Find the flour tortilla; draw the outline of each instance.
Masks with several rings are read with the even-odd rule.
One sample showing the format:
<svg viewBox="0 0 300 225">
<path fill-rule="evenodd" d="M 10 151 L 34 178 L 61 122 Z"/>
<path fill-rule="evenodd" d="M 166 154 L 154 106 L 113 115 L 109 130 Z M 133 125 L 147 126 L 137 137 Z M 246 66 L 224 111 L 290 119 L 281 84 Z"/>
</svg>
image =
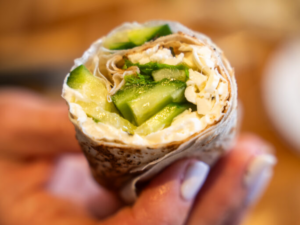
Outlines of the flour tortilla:
<svg viewBox="0 0 300 225">
<path fill-rule="evenodd" d="M 111 70 L 109 73 L 105 71 L 106 64 L 112 62 L 119 61 L 117 55 L 125 55 L 130 52 L 141 51 L 148 45 L 152 45 L 156 43 L 185 40 L 185 42 L 200 45 L 205 45 L 212 49 L 218 57 L 219 70 L 222 76 L 228 81 L 229 87 L 229 97 L 227 106 L 225 106 L 224 115 L 221 119 L 213 124 L 208 126 L 203 130 L 181 141 L 176 141 L 165 144 L 158 144 L 154 146 L 142 146 L 125 144 L 120 140 L 111 141 L 104 138 L 100 139 L 96 139 L 85 133 L 81 127 L 77 117 L 71 113 L 68 115 L 75 126 L 76 132 L 76 136 L 89 163 L 94 178 L 102 185 L 110 189 L 118 192 L 125 202 L 131 203 L 136 200 L 138 191 L 136 186 L 138 182 L 143 182 L 150 179 L 166 167 L 181 158 L 188 157 L 194 157 L 210 165 L 212 165 L 227 151 L 231 148 L 235 139 L 237 123 L 237 90 L 234 72 L 229 63 L 219 48 L 213 44 L 209 38 L 199 33 L 190 30 L 177 22 L 165 21 L 149 21 L 142 26 L 154 26 L 168 23 L 171 29 L 174 34 L 156 40 L 130 50 L 114 51 L 108 50 L 102 47 L 103 38 L 93 43 L 81 58 L 75 60 L 75 64 L 72 69 L 84 63 L 89 68 L 95 68 L 95 71 L 99 68 L 105 80 L 107 89 L 111 93 L 116 92 L 122 84 L 122 72 L 112 65 Z M 112 35 L 116 32 L 123 30 L 141 27 L 139 23 L 126 23 L 111 32 L 108 36 Z M 120 78 L 114 80 L 110 72 L 120 74 Z"/>
</svg>

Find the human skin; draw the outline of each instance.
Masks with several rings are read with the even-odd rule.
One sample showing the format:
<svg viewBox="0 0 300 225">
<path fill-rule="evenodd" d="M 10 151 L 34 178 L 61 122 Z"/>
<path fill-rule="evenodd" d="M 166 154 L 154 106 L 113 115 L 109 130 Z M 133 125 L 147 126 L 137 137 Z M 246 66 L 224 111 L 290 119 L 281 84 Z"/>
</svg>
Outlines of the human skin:
<svg viewBox="0 0 300 225">
<path fill-rule="evenodd" d="M 215 225 L 224 224 L 238 224 L 247 210 L 250 206 L 249 195 L 249 188 L 245 183 L 245 177 L 252 162 L 257 158 L 266 153 L 267 144 L 255 135 L 251 134 L 244 134 L 239 137 L 236 144 L 227 155 L 220 159 L 210 172 L 203 186 L 195 197 L 189 200 L 183 198 L 180 190 L 187 167 L 197 160 L 190 158 L 181 159 L 167 168 L 154 178 L 143 190 L 134 205 L 127 206 L 113 193 L 95 184 L 90 176 L 87 165 L 76 141 L 74 127 L 68 120 L 67 107 L 63 102 L 52 102 L 42 97 L 28 91 L 12 89 L 0 90 L 0 179 L 0 225 L 46 225 L 61 224 L 84 225 L 141 224 L 145 225 L 186 224 L 190 225 L 197 224 Z M 66 154 L 76 156 L 76 162 L 72 164 L 74 169 L 68 168 L 68 164 L 58 163 Z M 55 175 L 62 174 L 63 179 L 54 179 Z M 80 184 L 81 190 L 77 186 L 69 184 Z M 62 182 L 68 178 L 68 183 Z M 82 171 L 74 175 L 75 171 Z"/>
</svg>

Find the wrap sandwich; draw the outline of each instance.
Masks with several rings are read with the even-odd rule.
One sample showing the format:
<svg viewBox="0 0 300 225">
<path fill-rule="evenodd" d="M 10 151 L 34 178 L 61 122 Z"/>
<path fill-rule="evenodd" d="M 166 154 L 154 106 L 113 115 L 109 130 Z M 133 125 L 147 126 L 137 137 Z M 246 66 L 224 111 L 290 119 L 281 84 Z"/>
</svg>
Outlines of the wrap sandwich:
<svg viewBox="0 0 300 225">
<path fill-rule="evenodd" d="M 233 70 L 220 49 L 207 37 L 191 30 L 176 22 L 166 21 L 151 21 L 143 24 L 135 23 L 125 23 L 91 45 L 81 58 L 75 60 L 75 64 L 64 81 L 62 97 L 67 101 L 69 108 L 69 116 L 76 129 L 76 136 L 89 163 L 93 175 L 99 184 L 118 192 L 123 199 L 128 202 L 134 202 L 137 196 L 137 183 L 146 181 L 176 160 L 186 157 L 194 157 L 212 166 L 220 156 L 230 149 L 235 137 L 237 122 L 237 88 Z"/>
</svg>

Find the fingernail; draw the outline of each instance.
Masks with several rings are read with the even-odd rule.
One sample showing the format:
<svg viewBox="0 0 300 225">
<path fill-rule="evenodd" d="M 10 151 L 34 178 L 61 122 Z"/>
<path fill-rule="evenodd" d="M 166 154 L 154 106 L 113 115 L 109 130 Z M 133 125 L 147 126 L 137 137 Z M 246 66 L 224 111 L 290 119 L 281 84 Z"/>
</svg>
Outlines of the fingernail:
<svg viewBox="0 0 300 225">
<path fill-rule="evenodd" d="M 263 155 L 259 155 L 255 158 L 253 160 L 250 164 L 246 173 L 244 181 L 248 190 L 248 195 L 246 201 L 247 204 L 254 204 L 260 197 L 264 191 L 268 184 L 273 174 L 273 167 L 276 163 L 276 159 L 273 155 L 269 154 L 261 154 Z"/>
<path fill-rule="evenodd" d="M 209 171 L 209 166 L 203 162 L 197 161 L 189 165 L 186 171 L 186 173 L 181 186 L 181 194 L 184 200 L 189 200 L 193 199 L 201 188 L 205 181 Z"/>
</svg>

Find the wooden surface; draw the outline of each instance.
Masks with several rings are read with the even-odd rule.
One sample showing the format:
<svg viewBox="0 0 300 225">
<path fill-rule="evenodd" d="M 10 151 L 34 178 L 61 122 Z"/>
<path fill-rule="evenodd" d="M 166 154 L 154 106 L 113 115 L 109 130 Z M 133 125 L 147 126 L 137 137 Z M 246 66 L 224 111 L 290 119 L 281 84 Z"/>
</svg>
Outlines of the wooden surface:
<svg viewBox="0 0 300 225">
<path fill-rule="evenodd" d="M 239 93 L 239 97 L 243 111 L 242 131 L 248 131 L 257 133 L 274 145 L 278 161 L 272 182 L 264 195 L 245 220 L 244 225 L 292 225 L 300 224 L 300 157 L 295 152 L 279 135 L 270 122 L 263 105 L 261 91 L 261 83 L 264 67 L 269 57 L 287 35 L 293 35 L 300 23 L 292 18 L 291 23 L 283 10 L 281 18 L 286 20 L 289 25 L 285 26 L 281 24 L 271 25 L 264 21 L 261 25 L 257 21 L 249 22 L 249 18 L 242 15 L 245 9 L 238 11 L 233 7 L 236 1 L 228 1 L 219 5 L 205 1 L 186 0 L 142 1 L 133 0 L 127 1 L 116 0 L 106 1 L 91 0 L 87 1 L 71 0 L 51 0 L 47 1 L 33 0 L 23 1 L 0 1 L 0 77 L 17 75 L 16 79 L 21 76 L 38 70 L 50 71 L 54 68 L 70 68 L 74 59 L 80 56 L 85 49 L 94 41 L 116 26 L 126 21 L 136 20 L 141 22 L 151 19 L 165 19 L 176 20 L 195 30 L 202 32 L 210 36 L 224 51 L 231 63 L 235 67 Z M 300 10 L 297 1 L 287 1 L 290 5 L 286 6 L 292 16 Z M 45 91 L 56 98 L 60 97 L 60 86 L 52 87 Z M 57 73 L 44 75 L 50 82 L 57 77 L 62 80 L 65 75 Z M 244 4 L 253 4 L 258 1 L 249 1 Z M 14 16 L 10 16 L 13 8 Z M 34 85 L 39 87 L 39 82 Z"/>
</svg>

